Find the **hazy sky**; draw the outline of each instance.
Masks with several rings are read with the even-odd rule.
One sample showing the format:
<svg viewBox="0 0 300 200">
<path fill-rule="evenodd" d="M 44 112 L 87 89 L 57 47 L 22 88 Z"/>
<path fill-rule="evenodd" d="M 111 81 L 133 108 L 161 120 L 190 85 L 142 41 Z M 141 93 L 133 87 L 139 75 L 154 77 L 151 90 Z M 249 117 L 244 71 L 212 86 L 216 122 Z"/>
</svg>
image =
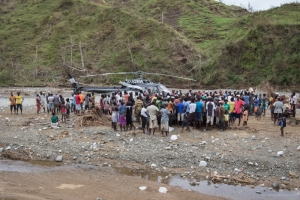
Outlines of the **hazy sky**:
<svg viewBox="0 0 300 200">
<path fill-rule="evenodd" d="M 253 8 L 253 9 L 257 11 L 258 10 L 266 10 L 271 8 L 271 6 L 273 6 L 277 7 L 281 5 L 281 4 L 293 2 L 297 1 L 297 0 L 223 0 L 223 3 L 230 5 L 235 5 L 239 6 L 242 4 L 246 7 L 248 7 L 248 3 L 250 2 L 250 4 Z M 300 2 L 300 0 L 298 0 L 298 2 Z"/>
</svg>

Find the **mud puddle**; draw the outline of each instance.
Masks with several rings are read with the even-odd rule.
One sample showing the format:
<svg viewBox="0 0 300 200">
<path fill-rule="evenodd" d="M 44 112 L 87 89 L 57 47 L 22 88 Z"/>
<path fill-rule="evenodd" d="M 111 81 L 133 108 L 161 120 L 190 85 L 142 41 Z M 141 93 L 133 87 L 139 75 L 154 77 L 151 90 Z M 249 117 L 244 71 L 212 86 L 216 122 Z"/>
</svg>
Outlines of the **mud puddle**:
<svg viewBox="0 0 300 200">
<path fill-rule="evenodd" d="M 133 171 L 129 169 L 123 168 L 114 168 L 115 172 L 119 174 L 138 177 L 145 180 L 155 181 L 173 186 L 176 186 L 188 190 L 199 192 L 205 194 L 223 197 L 235 200 L 241 200 L 239 199 L 248 200 L 271 200 L 278 199 L 300 200 L 300 192 L 296 191 L 290 191 L 280 190 L 276 191 L 271 188 L 257 186 L 254 188 L 247 186 L 237 185 L 237 186 L 219 183 L 215 184 L 209 181 L 205 180 L 200 180 L 185 178 L 183 178 L 177 175 L 173 175 L 166 173 L 154 173 L 143 171 Z M 200 185 L 191 185 L 192 182 L 198 182 Z"/>
</svg>

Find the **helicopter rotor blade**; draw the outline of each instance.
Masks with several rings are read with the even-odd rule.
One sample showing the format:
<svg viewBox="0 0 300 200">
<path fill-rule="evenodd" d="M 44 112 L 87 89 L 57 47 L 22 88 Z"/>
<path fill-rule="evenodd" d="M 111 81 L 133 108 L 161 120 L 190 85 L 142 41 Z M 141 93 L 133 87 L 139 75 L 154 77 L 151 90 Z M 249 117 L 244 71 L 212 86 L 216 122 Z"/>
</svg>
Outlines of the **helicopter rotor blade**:
<svg viewBox="0 0 300 200">
<path fill-rule="evenodd" d="M 186 80 L 197 81 L 194 79 L 188 78 L 177 76 L 165 74 L 155 73 L 142 72 L 145 74 L 157 75 L 164 76 L 172 77 Z"/>
<path fill-rule="evenodd" d="M 114 75 L 121 75 L 132 74 L 136 74 L 139 72 L 116 72 L 114 73 L 107 73 L 99 74 L 91 75 L 79 76 L 82 77 L 92 77 L 99 76 Z"/>
</svg>

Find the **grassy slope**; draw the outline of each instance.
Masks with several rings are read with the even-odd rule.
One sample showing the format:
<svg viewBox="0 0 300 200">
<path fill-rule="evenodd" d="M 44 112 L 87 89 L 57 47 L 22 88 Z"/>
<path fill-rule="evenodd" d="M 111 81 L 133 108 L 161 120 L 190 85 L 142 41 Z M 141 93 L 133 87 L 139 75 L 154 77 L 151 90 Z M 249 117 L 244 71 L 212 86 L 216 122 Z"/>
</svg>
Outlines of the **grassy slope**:
<svg viewBox="0 0 300 200">
<path fill-rule="evenodd" d="M 70 35 L 74 42 L 73 62 L 80 67 L 80 55 L 77 43 L 82 42 L 85 62 L 89 71 L 97 73 L 117 71 L 132 71 L 138 68 L 147 71 L 168 72 L 172 74 L 191 75 L 185 73 L 192 67 L 197 64 L 197 54 L 202 54 L 203 60 L 212 59 L 196 72 L 199 86 L 221 87 L 237 85 L 256 85 L 266 80 L 276 85 L 300 85 L 299 74 L 299 27 L 299 4 L 289 4 L 272 10 L 250 14 L 241 8 L 224 5 L 213 0 L 123 0 L 90 0 L 88 4 L 78 0 L 62 0 L 53 2 L 48 0 L 36 0 L 21 4 L 14 4 L 14 10 L 10 4 L 0 8 L 0 45 L 5 47 L 4 55 L 0 53 L 0 58 L 5 61 L 0 64 L 0 68 L 12 68 L 11 60 L 15 61 L 13 69 L 19 67 L 28 75 L 21 79 L 27 81 L 32 81 L 35 67 L 34 57 L 36 44 L 39 44 L 39 77 L 44 78 L 48 82 L 57 76 L 54 69 L 62 71 L 61 47 L 66 47 L 66 60 L 70 62 Z M 101 79 L 85 80 L 91 82 L 106 82 L 115 83 L 122 78 L 115 76 L 109 78 Z M 7 78 L 13 70 L 8 69 L 1 72 L 0 79 L 8 83 Z M 158 77 L 150 77 L 155 80 L 170 84 L 174 81 Z M 134 64 L 132 64 L 128 47 L 128 40 L 133 54 Z M 164 14 L 164 24 L 160 23 L 162 10 Z"/>
<path fill-rule="evenodd" d="M 22 3 L 12 3 L 0 9 L 0 44 L 4 49 L 1 55 L 1 70 L 0 79 L 2 84 L 8 84 L 15 79 L 19 79 L 18 83 L 23 82 L 33 84 L 40 84 L 44 81 L 49 82 L 60 77 L 61 73 L 69 70 L 62 65 L 62 52 L 65 47 L 65 59 L 70 66 L 70 40 L 72 36 L 73 44 L 73 62 L 77 68 L 81 66 L 79 46 L 81 40 L 86 69 L 90 72 L 99 73 L 118 71 L 134 71 L 138 69 L 153 72 L 167 73 L 171 67 L 174 74 L 183 73 L 182 69 L 193 62 L 196 52 L 190 42 L 171 28 L 152 19 L 140 19 L 131 14 L 116 8 L 104 5 L 100 6 L 77 0 L 62 0 L 58 1 L 46 0 L 38 0 Z M 122 77 L 112 76 L 113 77 L 89 79 L 88 82 L 104 82 L 117 83 Z M 38 60 L 39 72 L 36 79 L 34 75 L 36 63 L 34 59 L 35 55 L 36 45 L 38 45 Z M 150 77 L 156 81 L 161 81 L 163 77 Z M 77 75 L 86 73 L 75 70 L 72 72 Z M 133 56 L 134 64 L 131 59 L 128 43 Z M 165 83 L 172 83 L 169 79 Z"/>
<path fill-rule="evenodd" d="M 215 73 L 221 82 L 228 83 L 225 85 L 232 85 L 239 82 L 257 85 L 264 81 L 268 81 L 272 84 L 282 87 L 289 87 L 294 86 L 295 88 L 300 85 L 300 69 L 299 65 L 300 57 L 300 4 L 288 4 L 278 8 L 253 14 L 245 17 L 235 23 L 231 33 L 231 39 L 222 50 L 222 56 L 219 57 L 214 64 L 214 68 L 220 69 Z"/>
</svg>

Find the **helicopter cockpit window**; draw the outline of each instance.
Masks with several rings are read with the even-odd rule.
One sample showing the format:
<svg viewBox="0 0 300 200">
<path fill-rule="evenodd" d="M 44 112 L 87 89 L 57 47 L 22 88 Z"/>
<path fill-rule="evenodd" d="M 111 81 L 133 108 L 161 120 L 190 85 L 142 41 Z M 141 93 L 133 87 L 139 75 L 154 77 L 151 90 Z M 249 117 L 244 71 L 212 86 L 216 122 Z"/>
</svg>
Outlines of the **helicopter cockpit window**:
<svg viewBox="0 0 300 200">
<path fill-rule="evenodd" d="M 148 86 L 146 89 L 149 93 L 154 94 L 159 93 L 159 91 L 157 87 L 155 86 Z"/>
</svg>

